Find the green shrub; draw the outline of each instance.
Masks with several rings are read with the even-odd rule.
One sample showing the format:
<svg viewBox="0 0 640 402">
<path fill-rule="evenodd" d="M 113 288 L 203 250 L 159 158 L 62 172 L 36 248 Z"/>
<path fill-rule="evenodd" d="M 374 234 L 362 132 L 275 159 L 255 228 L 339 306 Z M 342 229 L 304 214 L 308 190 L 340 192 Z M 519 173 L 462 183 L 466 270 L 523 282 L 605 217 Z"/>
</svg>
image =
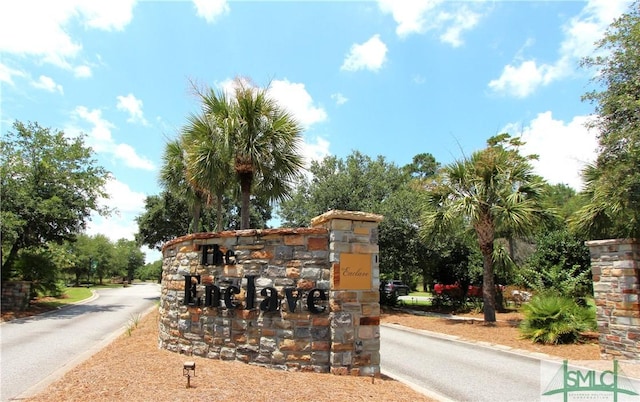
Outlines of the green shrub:
<svg viewBox="0 0 640 402">
<path fill-rule="evenodd" d="M 536 292 L 553 291 L 563 296 L 570 297 L 585 306 L 584 298 L 593 295 L 589 251 L 583 240 L 577 238 L 565 230 L 551 232 L 540 235 L 536 240 L 537 245 L 535 251 L 528 259 L 520 274 L 516 284 L 531 289 Z"/>
<path fill-rule="evenodd" d="M 582 332 L 596 329 L 595 313 L 591 308 L 579 306 L 572 298 L 546 293 L 535 295 L 528 304 L 522 306 L 525 317 L 519 328 L 524 338 L 528 338 L 537 343 L 550 344 L 560 344 L 575 343 L 580 341 Z"/>
</svg>

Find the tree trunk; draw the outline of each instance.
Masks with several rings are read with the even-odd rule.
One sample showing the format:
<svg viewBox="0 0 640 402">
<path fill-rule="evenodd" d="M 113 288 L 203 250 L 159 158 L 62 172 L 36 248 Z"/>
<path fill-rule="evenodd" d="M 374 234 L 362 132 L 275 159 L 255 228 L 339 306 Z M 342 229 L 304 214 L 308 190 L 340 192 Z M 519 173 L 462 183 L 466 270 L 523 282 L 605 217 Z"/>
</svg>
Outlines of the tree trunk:
<svg viewBox="0 0 640 402">
<path fill-rule="evenodd" d="M 483 285 L 482 289 L 483 293 L 484 319 L 485 322 L 496 322 L 496 309 L 494 276 L 492 254 L 483 254 Z"/>
<path fill-rule="evenodd" d="M 216 215 L 217 219 L 216 230 L 217 231 L 219 232 L 223 230 L 222 221 L 222 207 L 223 197 L 221 196 L 217 196 L 217 208 Z"/>
<path fill-rule="evenodd" d="M 196 233 L 200 232 L 199 228 L 200 228 L 201 203 L 200 197 L 196 197 L 193 208 L 193 221 L 190 230 L 191 233 Z"/>
<path fill-rule="evenodd" d="M 240 175 L 241 195 L 241 229 L 250 229 L 250 193 L 252 182 L 253 177 L 251 173 L 243 173 Z"/>
<path fill-rule="evenodd" d="M 480 250 L 483 257 L 483 285 L 482 289 L 483 295 L 483 301 L 484 321 L 488 323 L 494 323 L 496 320 L 496 303 L 494 277 L 493 257 L 494 241 L 494 224 L 491 216 L 488 214 L 478 220 L 480 221 L 474 226 L 477 236 Z"/>
</svg>

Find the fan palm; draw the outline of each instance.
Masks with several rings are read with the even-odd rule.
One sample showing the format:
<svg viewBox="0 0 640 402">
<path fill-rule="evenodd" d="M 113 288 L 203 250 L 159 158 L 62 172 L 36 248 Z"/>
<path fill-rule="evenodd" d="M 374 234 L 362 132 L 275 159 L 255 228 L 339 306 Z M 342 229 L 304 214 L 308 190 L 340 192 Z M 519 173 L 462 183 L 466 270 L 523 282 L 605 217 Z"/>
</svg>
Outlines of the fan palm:
<svg viewBox="0 0 640 402">
<path fill-rule="evenodd" d="M 233 179 L 228 148 L 224 146 L 223 139 L 220 128 L 214 124 L 203 114 L 189 116 L 188 123 L 183 130 L 183 142 L 187 144 L 185 162 L 187 168 L 186 175 L 191 187 L 200 192 L 207 195 L 207 201 L 214 197 L 216 202 L 216 231 L 223 231 L 222 214 L 222 205 L 224 193 L 231 187 Z"/>
<path fill-rule="evenodd" d="M 517 140 L 506 141 L 510 138 L 507 134 L 489 139 L 487 148 L 473 153 L 470 157 L 455 162 L 443 168 L 437 181 L 428 192 L 423 222 L 426 231 L 444 231 L 462 217 L 474 231 L 483 259 L 483 286 L 484 318 L 485 322 L 495 322 L 496 302 L 494 276 L 494 243 L 497 228 L 508 227 L 517 233 L 525 233 L 533 228 L 544 215 L 541 202 L 542 180 L 534 175 L 528 159 L 518 154 L 517 150 L 507 149 L 505 145 L 521 145 Z"/>
<path fill-rule="evenodd" d="M 162 157 L 163 161 L 162 167 L 160 173 L 159 181 L 164 188 L 178 198 L 183 198 L 189 206 L 192 217 L 192 221 L 189 227 L 189 233 L 200 231 L 200 218 L 202 206 L 206 201 L 207 197 L 206 193 L 193 186 L 190 182 L 187 170 L 186 153 L 183 137 L 180 137 L 167 143 Z"/>
<path fill-rule="evenodd" d="M 277 201 L 287 198 L 291 192 L 292 184 L 303 166 L 303 159 L 298 150 L 302 128 L 296 120 L 267 95 L 267 89 L 255 88 L 241 79 L 235 79 L 233 97 L 226 97 L 224 93 L 211 90 L 199 93 L 205 114 L 209 120 L 209 124 L 217 128 L 222 146 L 230 153 L 233 170 L 240 185 L 241 199 L 241 229 L 249 228 L 249 204 L 252 190 L 265 195 L 271 201 Z"/>
</svg>

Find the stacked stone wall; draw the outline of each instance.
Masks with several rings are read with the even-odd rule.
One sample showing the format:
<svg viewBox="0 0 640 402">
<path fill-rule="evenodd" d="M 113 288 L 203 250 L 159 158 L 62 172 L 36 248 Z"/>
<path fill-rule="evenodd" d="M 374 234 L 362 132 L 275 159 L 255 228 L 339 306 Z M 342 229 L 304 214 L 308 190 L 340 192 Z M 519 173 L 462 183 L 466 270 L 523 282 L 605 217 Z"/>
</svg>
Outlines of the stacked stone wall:
<svg viewBox="0 0 640 402">
<path fill-rule="evenodd" d="M 25 281 L 10 281 L 2 283 L 2 288 L 0 305 L 1 305 L 3 309 L 12 310 L 26 310 L 29 306 L 31 286 L 31 282 Z"/>
<path fill-rule="evenodd" d="M 601 358 L 606 359 L 627 359 L 640 360 L 640 242 L 636 239 L 614 239 L 606 240 L 590 241 L 586 243 L 590 250 L 595 302 L 596 302 Z"/>
<path fill-rule="evenodd" d="M 380 316 L 379 293 L 379 271 L 378 220 L 374 219 L 366 220 L 370 215 L 355 212 L 347 213 L 333 211 L 312 220 L 312 226 L 325 228 L 330 232 L 329 252 L 329 262 L 331 266 L 331 292 L 330 296 L 331 316 L 331 372 L 340 375 L 348 374 L 355 375 L 375 375 L 379 373 L 380 357 L 379 350 L 380 346 L 379 331 Z M 361 256 L 371 266 L 371 280 L 368 287 L 361 289 L 351 289 L 345 275 L 350 274 L 345 269 L 345 256 Z"/>
<path fill-rule="evenodd" d="M 163 251 L 162 293 L 160 302 L 159 347 L 176 352 L 223 360 L 239 360 L 247 363 L 294 371 L 332 372 L 337 374 L 370 375 L 379 373 L 379 307 L 377 258 L 377 224 L 382 216 L 340 211 L 332 211 L 315 219 L 312 228 L 249 230 L 195 234 L 181 237 L 165 244 Z M 364 261 L 372 261 L 366 282 L 367 289 L 352 289 L 340 285 L 340 280 L 334 271 L 339 268 L 340 254 L 346 250 L 352 255 L 365 255 Z"/>
</svg>

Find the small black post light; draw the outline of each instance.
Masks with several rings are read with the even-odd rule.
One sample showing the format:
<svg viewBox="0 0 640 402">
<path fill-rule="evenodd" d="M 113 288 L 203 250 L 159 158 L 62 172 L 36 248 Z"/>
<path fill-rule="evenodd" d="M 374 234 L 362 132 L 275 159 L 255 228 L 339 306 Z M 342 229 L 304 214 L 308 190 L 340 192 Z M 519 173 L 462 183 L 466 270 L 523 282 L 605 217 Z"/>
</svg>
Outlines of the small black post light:
<svg viewBox="0 0 640 402">
<path fill-rule="evenodd" d="M 183 376 L 187 377 L 187 383 L 186 388 L 190 388 L 190 379 L 192 371 L 195 378 L 195 362 L 193 361 L 186 361 L 188 362 L 184 362 L 183 369 Z"/>
</svg>

